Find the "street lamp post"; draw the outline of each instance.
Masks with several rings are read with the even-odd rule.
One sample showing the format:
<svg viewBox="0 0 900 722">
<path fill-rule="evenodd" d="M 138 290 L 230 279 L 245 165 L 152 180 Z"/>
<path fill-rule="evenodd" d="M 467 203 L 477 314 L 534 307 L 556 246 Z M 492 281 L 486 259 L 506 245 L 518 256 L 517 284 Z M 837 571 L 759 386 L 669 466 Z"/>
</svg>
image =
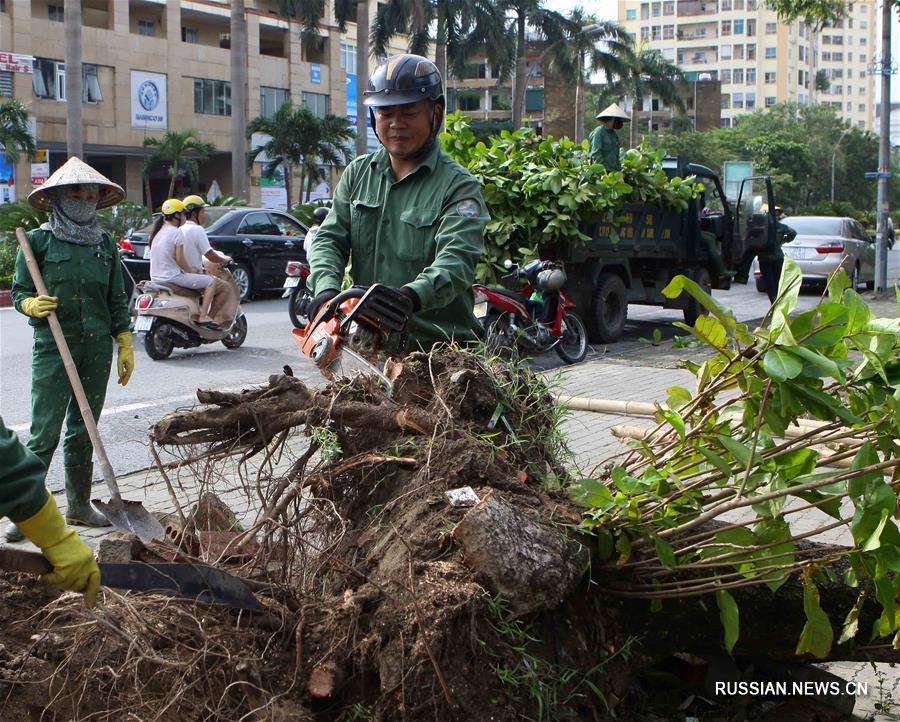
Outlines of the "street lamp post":
<svg viewBox="0 0 900 722">
<path fill-rule="evenodd" d="M 603 28 L 598 24 L 590 24 L 582 28 L 576 33 L 568 37 L 562 38 L 552 43 L 542 51 L 536 60 L 532 63 L 530 68 L 523 81 L 521 90 L 517 88 L 513 87 L 513 102 L 516 103 L 517 97 L 521 95 L 522 107 L 523 116 L 525 111 L 525 101 L 528 83 L 538 64 L 542 63 L 549 51 L 561 43 L 569 41 L 583 34 L 595 32 Z M 576 85 L 576 117 L 577 115 L 578 88 L 582 85 L 580 76 Z M 580 64 L 579 65 L 579 74 L 581 73 Z M 515 82 L 515 75 L 513 78 Z"/>
<path fill-rule="evenodd" d="M 839 146 L 842 140 L 853 128 L 846 128 L 841 135 L 835 144 L 835 148 L 833 152 L 831 166 L 831 190 L 830 199 L 833 204 L 835 200 L 835 168 L 836 154 Z"/>
</svg>

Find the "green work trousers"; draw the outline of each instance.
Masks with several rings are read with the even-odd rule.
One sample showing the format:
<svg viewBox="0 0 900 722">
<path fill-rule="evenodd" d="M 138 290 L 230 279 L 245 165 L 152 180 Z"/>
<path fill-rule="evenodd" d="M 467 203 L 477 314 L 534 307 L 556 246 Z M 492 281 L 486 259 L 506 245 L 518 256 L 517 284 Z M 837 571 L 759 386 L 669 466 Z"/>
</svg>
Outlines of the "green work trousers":
<svg viewBox="0 0 900 722">
<path fill-rule="evenodd" d="M 65 468 L 90 465 L 92 461 L 92 445 L 57 347 L 48 330 L 40 329 L 35 333 L 32 363 L 32 412 L 31 435 L 27 446 L 48 468 L 59 441 L 64 419 L 66 423 L 66 434 L 64 440 L 64 464 Z M 95 421 L 99 421 L 105 398 L 112 360 L 112 338 L 108 336 L 87 335 L 79 339 L 66 339 L 87 397 Z"/>
</svg>

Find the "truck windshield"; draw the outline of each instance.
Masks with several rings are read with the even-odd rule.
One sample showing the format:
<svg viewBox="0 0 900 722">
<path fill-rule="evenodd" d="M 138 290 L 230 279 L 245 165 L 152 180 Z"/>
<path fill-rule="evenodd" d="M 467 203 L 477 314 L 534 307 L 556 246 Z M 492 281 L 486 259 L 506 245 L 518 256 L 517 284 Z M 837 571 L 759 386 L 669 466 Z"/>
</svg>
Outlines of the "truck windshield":
<svg viewBox="0 0 900 722">
<path fill-rule="evenodd" d="M 784 223 L 796 231 L 798 235 L 841 236 L 843 220 L 839 218 L 818 218 L 810 217 L 808 218 L 798 217 L 782 219 Z"/>
</svg>

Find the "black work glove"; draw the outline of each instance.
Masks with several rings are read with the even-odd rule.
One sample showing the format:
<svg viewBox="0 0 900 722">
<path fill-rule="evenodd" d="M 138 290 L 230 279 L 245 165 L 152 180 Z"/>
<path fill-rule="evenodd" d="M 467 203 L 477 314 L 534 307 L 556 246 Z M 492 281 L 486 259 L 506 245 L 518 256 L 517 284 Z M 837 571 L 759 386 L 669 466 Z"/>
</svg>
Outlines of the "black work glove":
<svg viewBox="0 0 900 722">
<path fill-rule="evenodd" d="M 315 319 L 323 305 L 338 295 L 339 291 L 334 289 L 326 289 L 318 294 L 309 301 L 307 308 L 307 316 L 311 321 Z"/>
<path fill-rule="evenodd" d="M 411 305 L 412 313 L 418 312 L 421 308 L 421 301 L 415 291 L 406 286 L 404 286 L 394 289 L 396 290 L 410 301 Z"/>
</svg>

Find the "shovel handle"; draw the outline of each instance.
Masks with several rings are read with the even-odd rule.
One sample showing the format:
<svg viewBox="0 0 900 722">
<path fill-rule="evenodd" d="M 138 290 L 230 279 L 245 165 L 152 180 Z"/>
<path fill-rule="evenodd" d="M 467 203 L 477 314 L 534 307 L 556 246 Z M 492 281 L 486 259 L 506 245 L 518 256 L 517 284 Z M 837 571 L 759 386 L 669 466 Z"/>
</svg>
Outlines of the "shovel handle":
<svg viewBox="0 0 900 722">
<path fill-rule="evenodd" d="M 0 569 L 13 572 L 18 572 L 41 576 L 52 572 L 53 568 L 49 561 L 40 553 L 5 547 L 0 547 Z"/>
<path fill-rule="evenodd" d="M 109 461 L 83 387 L 63 332 L 55 311 L 50 311 L 48 318 L 50 328 L 58 349 L 92 444 L 99 461 L 104 479 L 114 500 L 120 500 L 121 496 L 112 467 Z M 34 255 L 27 236 L 23 228 L 19 227 L 16 231 L 16 237 L 35 287 L 39 295 L 50 295 L 43 280 L 40 268 Z"/>
</svg>

